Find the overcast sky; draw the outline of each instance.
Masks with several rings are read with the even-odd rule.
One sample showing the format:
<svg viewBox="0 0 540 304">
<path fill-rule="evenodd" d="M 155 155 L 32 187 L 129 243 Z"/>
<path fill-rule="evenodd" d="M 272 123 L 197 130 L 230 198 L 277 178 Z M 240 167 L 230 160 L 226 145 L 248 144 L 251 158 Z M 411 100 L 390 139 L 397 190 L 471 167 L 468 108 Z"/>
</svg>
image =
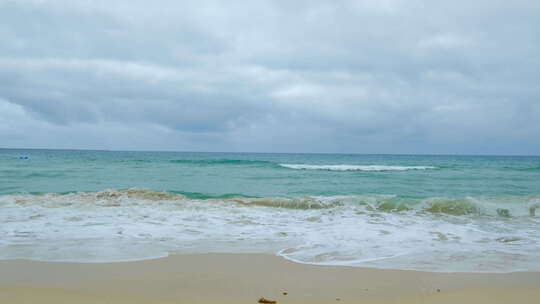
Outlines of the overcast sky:
<svg viewBox="0 0 540 304">
<path fill-rule="evenodd" d="M 388 153 L 535 154 L 540 154 L 540 1 L 425 1 L 403 0 L 351 1 L 110 1 L 23 1 L 0 0 L 0 147 L 205 151 Z"/>
</svg>

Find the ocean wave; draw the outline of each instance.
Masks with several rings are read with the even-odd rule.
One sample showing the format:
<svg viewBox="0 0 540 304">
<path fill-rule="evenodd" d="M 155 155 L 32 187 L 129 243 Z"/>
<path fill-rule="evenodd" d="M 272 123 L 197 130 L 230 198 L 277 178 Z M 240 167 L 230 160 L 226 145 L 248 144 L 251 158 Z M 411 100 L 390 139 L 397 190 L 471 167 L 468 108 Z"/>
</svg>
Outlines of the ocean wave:
<svg viewBox="0 0 540 304">
<path fill-rule="evenodd" d="M 536 216 L 536 209 L 540 209 L 540 195 L 479 197 L 450 198 L 446 197 L 411 198 L 394 195 L 378 195 L 374 194 L 358 195 L 313 196 L 308 195 L 295 197 L 256 197 L 240 194 L 232 194 L 214 195 L 195 192 L 173 191 L 157 191 L 145 189 L 132 188 L 121 190 L 110 189 L 94 192 L 84 192 L 20 194 L 0 195 L 0 206 L 17 205 L 35 205 L 52 208 L 70 206 L 119 207 L 156 204 L 163 205 L 170 205 L 181 208 L 188 204 L 193 205 L 210 203 L 215 206 L 222 204 L 250 207 L 263 207 L 307 210 L 312 209 L 326 209 L 342 207 L 364 212 L 384 212 L 391 213 L 407 212 L 411 214 L 433 214 L 459 216 L 473 215 L 478 216 L 509 217 Z"/>
<path fill-rule="evenodd" d="M 88 261 L 92 262 L 133 260 L 164 256 L 170 253 L 217 252 L 272 252 L 296 262 L 324 265 L 340 265 L 437 271 L 514 271 L 522 269 L 540 270 L 538 246 L 540 239 L 537 232 L 540 221 L 533 211 L 540 207 L 540 195 L 449 198 L 442 197 L 412 198 L 395 195 L 365 195 L 272 197 L 249 197 L 229 194 L 219 197 L 199 193 L 158 191 L 137 188 L 120 190 L 112 189 L 94 192 L 0 195 L 0 236 L 0 259 L 19 258 L 62 261 Z"/>
<path fill-rule="evenodd" d="M 535 165 L 537 166 L 521 167 L 502 167 L 502 170 L 518 171 L 522 171 L 526 172 L 530 171 L 531 172 L 536 172 L 540 171 L 540 165 Z"/>
<path fill-rule="evenodd" d="M 47 170 L 36 171 L 22 170 L 0 170 L 0 176 L 11 178 L 22 178 L 26 179 L 35 178 L 54 178 L 67 176 L 65 171 Z"/>
<path fill-rule="evenodd" d="M 170 163 L 183 164 L 187 164 L 204 166 L 215 165 L 266 165 L 273 163 L 268 161 L 252 160 L 248 160 L 228 159 L 204 159 L 200 160 L 188 159 L 176 159 L 174 160 L 169 160 Z"/>
<path fill-rule="evenodd" d="M 316 197 L 303 197 L 291 198 L 269 197 L 264 198 L 236 198 L 230 199 L 230 201 L 241 205 L 248 206 L 260 206 L 277 208 L 298 209 L 324 209 L 331 208 L 344 205 L 344 203 L 341 199 L 337 198 L 330 197 L 326 198 Z"/>
<path fill-rule="evenodd" d="M 282 167 L 291 169 L 304 170 L 317 170 L 340 171 L 397 171 L 418 170 L 437 169 L 437 167 L 431 166 L 400 166 L 378 165 L 317 165 L 295 164 L 278 164 Z"/>
</svg>

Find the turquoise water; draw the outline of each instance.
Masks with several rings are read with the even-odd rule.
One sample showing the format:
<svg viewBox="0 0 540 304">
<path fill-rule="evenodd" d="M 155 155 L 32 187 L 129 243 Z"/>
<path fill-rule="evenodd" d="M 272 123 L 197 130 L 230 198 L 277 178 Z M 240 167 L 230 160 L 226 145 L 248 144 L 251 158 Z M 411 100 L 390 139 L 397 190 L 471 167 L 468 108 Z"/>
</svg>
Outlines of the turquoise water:
<svg viewBox="0 0 540 304">
<path fill-rule="evenodd" d="M 250 196 L 348 195 L 355 194 L 394 194 L 405 197 L 418 198 L 446 196 L 455 197 L 493 195 L 521 195 L 540 194 L 540 157 L 488 156 L 442 156 L 301 154 L 207 153 L 135 152 L 37 150 L 0 150 L 0 194 L 93 191 L 108 189 L 138 188 L 177 192 L 195 196 L 218 196 L 236 194 Z M 432 166 L 436 168 L 428 170 L 384 171 L 379 172 L 361 171 L 297 170 L 281 167 L 280 164 L 341 165 Z M 18 159 L 26 155 L 29 159 Z"/>
<path fill-rule="evenodd" d="M 301 263 L 361 266 L 439 271 L 517 271 L 540 270 L 539 221 L 536 210 L 540 205 L 540 157 L 486 156 L 381 155 L 135 152 L 0 149 L 0 258 L 23 258 L 43 260 L 103 261 L 141 259 L 181 252 L 272 252 Z"/>
</svg>

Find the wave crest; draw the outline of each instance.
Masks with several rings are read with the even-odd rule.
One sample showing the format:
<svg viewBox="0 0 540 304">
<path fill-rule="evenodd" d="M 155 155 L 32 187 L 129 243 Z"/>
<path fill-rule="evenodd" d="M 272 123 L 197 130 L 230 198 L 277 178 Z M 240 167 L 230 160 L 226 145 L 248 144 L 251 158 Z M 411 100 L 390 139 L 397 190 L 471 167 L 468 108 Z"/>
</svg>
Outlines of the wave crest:
<svg viewBox="0 0 540 304">
<path fill-rule="evenodd" d="M 437 169 L 437 167 L 431 166 L 400 166 L 378 165 L 317 165 L 295 164 L 278 164 L 282 167 L 291 169 L 304 170 L 316 170 L 339 171 L 397 171 L 418 170 Z"/>
<path fill-rule="evenodd" d="M 251 197 L 240 194 L 208 195 L 199 193 L 181 192 L 174 191 L 168 192 L 131 188 L 132 189 L 116 190 L 111 189 L 94 192 L 31 194 L 0 195 L 0 206 L 27 206 L 36 205 L 49 208 L 58 208 L 71 206 L 96 207 L 108 207 L 156 205 L 170 205 L 176 208 L 183 208 L 189 206 L 219 206 L 219 205 L 280 208 L 305 210 L 312 209 L 328 209 L 340 207 L 359 213 L 371 213 L 375 212 L 392 213 L 427 214 L 461 216 L 480 216 L 509 217 L 536 216 L 536 210 L 540 208 L 540 195 L 522 196 L 475 197 L 455 198 L 436 197 L 422 198 L 410 198 L 393 195 L 344 195 L 338 196 L 258 197 Z"/>
<path fill-rule="evenodd" d="M 230 199 L 230 201 L 243 205 L 250 206 L 261 206 L 282 208 L 295 209 L 323 209 L 330 208 L 343 205 L 343 202 L 339 199 L 312 197 L 285 198 L 273 197 L 267 197 L 265 198 L 238 198 Z"/>
</svg>

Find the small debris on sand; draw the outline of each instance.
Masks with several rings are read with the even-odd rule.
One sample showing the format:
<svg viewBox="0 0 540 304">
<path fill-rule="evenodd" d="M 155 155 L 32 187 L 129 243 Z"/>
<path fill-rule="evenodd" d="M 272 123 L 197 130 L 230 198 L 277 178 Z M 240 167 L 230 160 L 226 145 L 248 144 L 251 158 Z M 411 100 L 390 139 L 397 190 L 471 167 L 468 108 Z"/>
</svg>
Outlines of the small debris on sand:
<svg viewBox="0 0 540 304">
<path fill-rule="evenodd" d="M 340 298 L 336 298 L 336 301 L 340 301 L 341 299 Z"/>
<path fill-rule="evenodd" d="M 276 304 L 277 302 L 272 300 L 264 299 L 266 298 L 262 297 L 258 300 L 258 303 L 269 304 Z"/>
<path fill-rule="evenodd" d="M 281 294 L 286 295 L 288 294 L 288 292 L 284 292 Z"/>
<path fill-rule="evenodd" d="M 438 289 L 437 288 L 437 292 L 440 292 L 442 290 Z"/>
</svg>

